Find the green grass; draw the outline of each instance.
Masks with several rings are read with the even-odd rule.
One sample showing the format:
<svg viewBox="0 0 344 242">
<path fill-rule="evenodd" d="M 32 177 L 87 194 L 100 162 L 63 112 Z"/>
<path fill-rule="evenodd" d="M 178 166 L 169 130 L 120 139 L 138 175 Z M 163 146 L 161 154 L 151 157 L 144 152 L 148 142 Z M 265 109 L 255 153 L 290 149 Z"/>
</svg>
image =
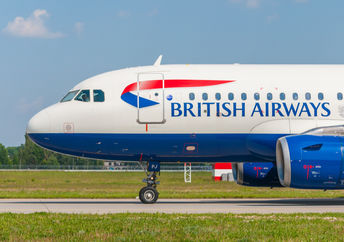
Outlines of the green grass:
<svg viewBox="0 0 344 242">
<path fill-rule="evenodd" d="M 199 241 L 342 241 L 344 237 L 344 214 L 293 214 L 285 215 L 281 214 L 267 215 L 248 214 L 244 215 L 224 214 L 202 214 L 198 215 L 176 214 L 119 214 L 97 215 L 61 214 L 37 213 L 33 214 L 0 214 L 0 240 L 22 241 L 27 240 L 34 241 L 100 241 L 104 240 L 113 241 L 188 241 L 192 240 Z"/>
<path fill-rule="evenodd" d="M 138 195 L 138 191 L 145 185 L 141 182 L 145 175 L 143 172 L 74 172 L 52 171 L 27 171 L 23 172 L 15 171 L 0 171 L 0 198 L 134 198 Z M 320 197 L 333 198 L 344 197 L 344 191 L 303 190 L 283 188 L 260 188 L 240 186 L 232 182 L 216 182 L 212 181 L 211 172 L 192 172 L 192 184 L 184 183 L 183 172 L 166 172 L 161 174 L 160 179 L 161 183 L 158 187 L 160 194 L 160 198 L 322 198 Z"/>
</svg>

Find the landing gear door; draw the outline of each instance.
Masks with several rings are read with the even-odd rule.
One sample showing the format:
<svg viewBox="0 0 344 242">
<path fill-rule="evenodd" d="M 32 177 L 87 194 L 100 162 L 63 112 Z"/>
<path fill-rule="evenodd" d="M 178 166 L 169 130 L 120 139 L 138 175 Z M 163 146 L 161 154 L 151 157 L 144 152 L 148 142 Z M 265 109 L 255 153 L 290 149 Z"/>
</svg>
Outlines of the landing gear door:
<svg viewBox="0 0 344 242">
<path fill-rule="evenodd" d="M 150 123 L 155 124 L 164 123 L 165 121 L 164 112 L 165 108 L 164 103 L 164 90 L 165 86 L 164 75 L 160 73 L 139 73 L 137 82 L 138 102 L 137 100 L 138 106 L 138 117 L 137 122 L 143 124 L 148 124 Z"/>
</svg>

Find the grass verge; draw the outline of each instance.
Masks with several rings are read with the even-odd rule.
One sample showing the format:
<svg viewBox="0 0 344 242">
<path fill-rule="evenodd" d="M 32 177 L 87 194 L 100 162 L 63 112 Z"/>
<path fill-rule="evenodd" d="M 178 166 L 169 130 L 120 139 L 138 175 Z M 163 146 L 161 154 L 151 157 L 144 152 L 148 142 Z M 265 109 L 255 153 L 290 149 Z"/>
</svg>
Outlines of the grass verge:
<svg viewBox="0 0 344 242">
<path fill-rule="evenodd" d="M 192 240 L 203 241 L 326 241 L 342 241 L 344 236 L 344 215 L 331 213 L 325 214 L 282 214 L 266 215 L 248 214 L 244 215 L 224 214 L 203 214 L 197 215 L 175 214 L 126 214 L 92 215 L 34 213 L 36 214 L 0 214 L 0 239 L 8 241 L 41 240 L 48 241 L 52 240 L 71 241 L 100 241 L 104 240 L 119 241 L 188 241 Z"/>
<path fill-rule="evenodd" d="M 138 195 L 138 191 L 145 185 L 141 182 L 144 177 L 144 172 L 74 172 L 52 171 L 27 171 L 23 172 L 15 171 L 0 171 L 0 198 L 134 198 Z M 162 184 L 157 187 L 160 193 L 160 198 L 335 198 L 344 197 L 344 191 L 301 190 L 297 189 L 279 188 L 261 188 L 240 186 L 232 182 L 216 182 L 212 181 L 211 172 L 192 172 L 192 183 L 184 183 L 183 172 L 162 172 L 159 180 Z"/>
</svg>

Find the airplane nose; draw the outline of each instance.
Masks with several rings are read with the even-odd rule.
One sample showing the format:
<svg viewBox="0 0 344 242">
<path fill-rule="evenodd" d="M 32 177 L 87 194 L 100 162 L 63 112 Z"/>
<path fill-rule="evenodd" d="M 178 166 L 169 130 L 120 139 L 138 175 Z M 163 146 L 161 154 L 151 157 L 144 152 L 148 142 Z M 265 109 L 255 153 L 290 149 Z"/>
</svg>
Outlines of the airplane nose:
<svg viewBox="0 0 344 242">
<path fill-rule="evenodd" d="M 38 113 L 34 116 L 32 117 L 27 126 L 26 134 L 35 133 L 46 133 L 50 132 L 50 118 L 48 113 L 46 110 L 42 110 L 42 111 Z"/>
</svg>

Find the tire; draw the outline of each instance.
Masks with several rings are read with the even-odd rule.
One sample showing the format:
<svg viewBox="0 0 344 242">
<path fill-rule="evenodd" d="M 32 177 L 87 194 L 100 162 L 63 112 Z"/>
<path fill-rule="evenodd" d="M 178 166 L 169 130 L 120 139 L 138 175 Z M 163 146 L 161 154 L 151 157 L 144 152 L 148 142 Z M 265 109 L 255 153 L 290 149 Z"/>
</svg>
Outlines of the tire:
<svg viewBox="0 0 344 242">
<path fill-rule="evenodd" d="M 144 187 L 140 190 L 139 194 L 139 198 L 142 203 L 147 204 L 152 204 L 156 202 L 158 198 L 159 194 L 155 188 L 151 187 Z"/>
</svg>

